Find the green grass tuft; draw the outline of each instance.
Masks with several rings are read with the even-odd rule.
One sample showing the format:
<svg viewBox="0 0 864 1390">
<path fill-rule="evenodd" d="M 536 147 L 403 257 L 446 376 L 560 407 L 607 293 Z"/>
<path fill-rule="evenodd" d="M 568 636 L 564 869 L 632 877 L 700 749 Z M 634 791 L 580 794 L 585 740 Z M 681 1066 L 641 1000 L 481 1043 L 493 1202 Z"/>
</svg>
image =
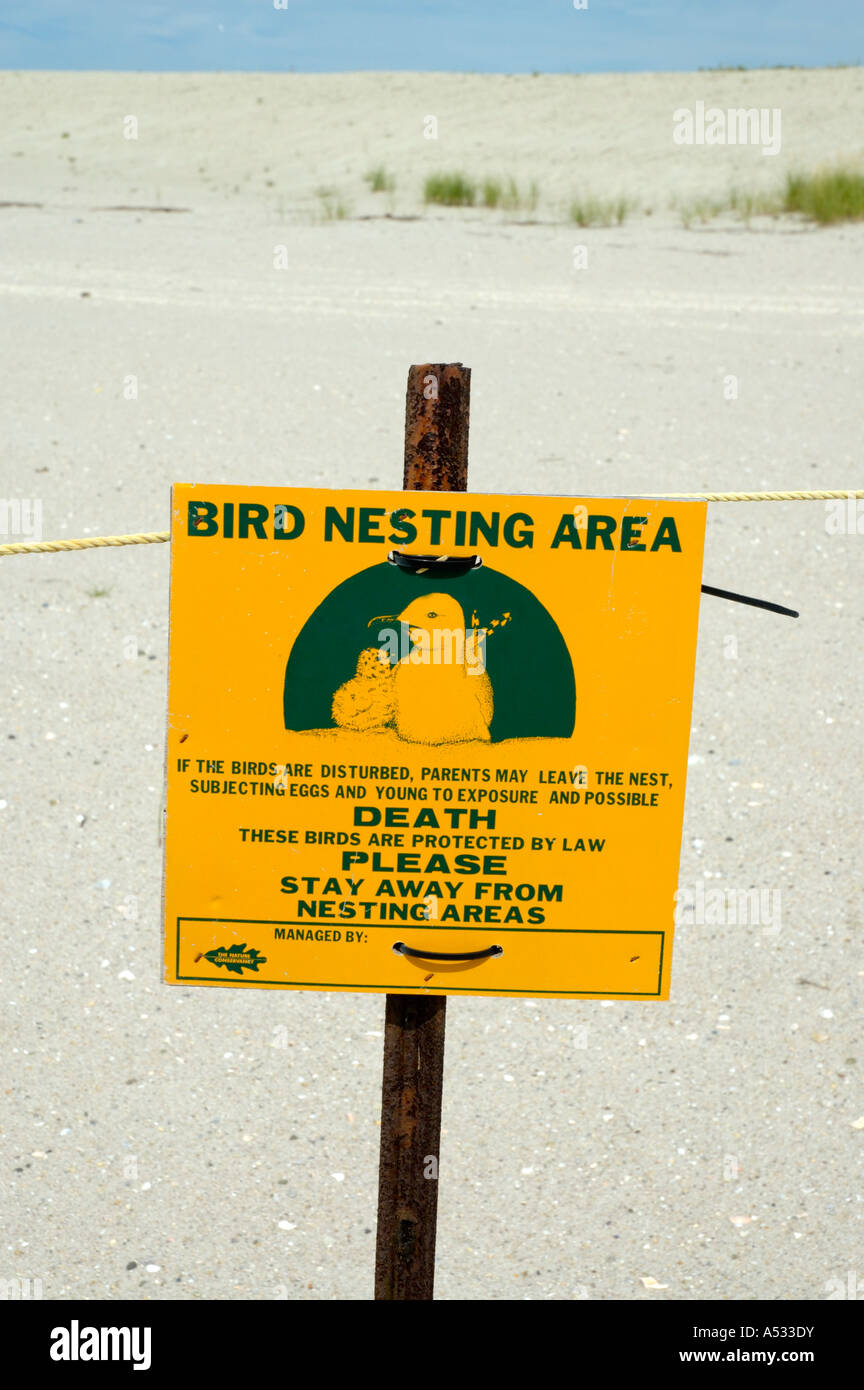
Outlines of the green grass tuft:
<svg viewBox="0 0 864 1390">
<path fill-rule="evenodd" d="M 536 210 L 539 198 L 539 187 L 534 181 L 523 191 L 512 177 L 506 180 L 487 178 L 482 185 L 481 196 L 484 207 L 501 209 L 508 212 L 527 211 L 532 212 Z"/>
<path fill-rule="evenodd" d="M 369 184 L 371 192 L 395 192 L 396 184 L 395 176 L 389 173 L 383 166 L 379 165 L 368 171 L 364 176 L 364 180 Z"/>
<path fill-rule="evenodd" d="M 675 204 L 683 227 L 689 229 L 696 222 L 705 225 L 728 209 L 728 201 L 705 197 L 692 198 L 689 202 Z"/>
<path fill-rule="evenodd" d="M 864 172 L 847 167 L 838 166 L 811 174 L 788 174 L 783 207 L 784 212 L 801 214 L 822 225 L 828 225 L 843 221 L 864 219 Z"/>
<path fill-rule="evenodd" d="M 348 204 L 336 190 L 325 188 L 319 188 L 316 193 L 320 203 L 320 209 L 323 220 L 345 220 L 350 214 L 350 208 Z"/>
<path fill-rule="evenodd" d="M 799 214 L 824 226 L 848 220 L 864 220 L 864 171 L 840 166 L 810 174 L 788 174 L 784 191 L 779 193 L 747 191 L 733 188 L 722 198 L 699 197 L 683 202 L 673 202 L 683 226 L 689 228 L 696 224 L 705 225 L 716 218 L 729 214 L 746 223 L 756 216 L 778 217 L 782 214 Z"/>
<path fill-rule="evenodd" d="M 502 207 L 508 211 L 522 211 L 535 212 L 539 199 L 539 188 L 536 182 L 532 182 L 524 193 L 510 177 L 502 197 Z"/>
<path fill-rule="evenodd" d="M 586 196 L 571 203 L 569 216 L 571 221 L 582 227 L 622 225 L 630 213 L 637 210 L 638 204 L 633 200 L 624 196 L 613 199 L 600 199 L 590 196 Z"/>
<path fill-rule="evenodd" d="M 424 200 L 426 204 L 433 203 L 448 206 L 474 206 L 477 196 L 477 185 L 461 173 L 440 173 L 427 176 L 424 187 Z"/>
<path fill-rule="evenodd" d="M 744 223 L 749 223 L 753 216 L 777 216 L 783 209 L 782 199 L 774 193 L 744 191 L 733 188 L 729 194 L 728 205 L 729 210 L 736 214 Z"/>
</svg>

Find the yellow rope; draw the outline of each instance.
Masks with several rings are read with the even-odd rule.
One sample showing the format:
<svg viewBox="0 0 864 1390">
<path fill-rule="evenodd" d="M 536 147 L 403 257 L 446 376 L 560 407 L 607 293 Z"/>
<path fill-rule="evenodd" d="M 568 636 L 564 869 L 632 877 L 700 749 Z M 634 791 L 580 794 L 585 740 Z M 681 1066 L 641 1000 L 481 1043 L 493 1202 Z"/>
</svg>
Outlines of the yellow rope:
<svg viewBox="0 0 864 1390">
<path fill-rule="evenodd" d="M 841 490 L 801 491 L 753 492 L 684 493 L 655 495 L 646 494 L 646 496 L 667 497 L 671 500 L 701 500 L 713 502 L 756 502 L 805 500 L 864 499 L 864 491 Z"/>
<path fill-rule="evenodd" d="M 836 490 L 800 491 L 733 492 L 658 494 L 643 494 L 647 497 L 672 500 L 700 500 L 712 502 L 743 502 L 841 500 L 864 500 L 864 490 Z M 170 541 L 170 531 L 40 542 L 25 542 L 0 545 L 0 557 L 19 554 L 79 550 L 100 547 L 161 543 Z"/>
<path fill-rule="evenodd" d="M 168 542 L 170 538 L 170 532 L 154 532 L 124 535 L 40 542 L 14 543 L 0 546 L 0 556 L 30 553 L 81 550 L 87 548 Z"/>
</svg>

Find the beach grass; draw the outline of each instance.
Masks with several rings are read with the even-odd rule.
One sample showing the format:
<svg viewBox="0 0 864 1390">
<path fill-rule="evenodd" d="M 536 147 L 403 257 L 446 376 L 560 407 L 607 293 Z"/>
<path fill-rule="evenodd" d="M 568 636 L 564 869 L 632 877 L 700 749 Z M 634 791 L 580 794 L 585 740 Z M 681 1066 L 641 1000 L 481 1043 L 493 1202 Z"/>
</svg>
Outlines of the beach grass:
<svg viewBox="0 0 864 1390">
<path fill-rule="evenodd" d="M 371 191 L 375 193 L 396 191 L 396 178 L 383 165 L 379 165 L 364 174 L 364 180 L 369 186 Z"/>
<path fill-rule="evenodd" d="M 671 205 L 678 213 L 682 226 L 689 229 L 695 224 L 705 225 L 719 217 L 729 215 L 748 224 L 754 216 L 777 216 L 784 210 L 783 197 L 776 193 L 745 190 L 734 188 L 722 197 L 699 197 L 680 202 L 673 200 Z"/>
<path fill-rule="evenodd" d="M 729 210 L 729 198 L 720 199 L 705 197 L 691 198 L 685 202 L 672 202 L 677 211 L 682 225 L 686 229 L 691 228 L 694 223 L 705 225 Z"/>
<path fill-rule="evenodd" d="M 488 178 L 483 182 L 481 193 L 483 206 L 487 208 L 500 208 L 504 211 L 511 212 L 524 211 L 535 212 L 539 199 L 539 187 L 533 180 L 524 191 L 511 176 L 506 179 Z"/>
<path fill-rule="evenodd" d="M 316 192 L 319 201 L 321 218 L 326 221 L 339 220 L 345 220 L 350 214 L 350 206 L 338 191 L 330 188 L 319 188 Z"/>
<path fill-rule="evenodd" d="M 751 191 L 734 188 L 723 197 L 702 197 L 672 203 L 684 228 L 691 228 L 694 224 L 705 225 L 723 215 L 731 215 L 746 223 L 756 216 L 778 217 L 783 214 L 797 214 L 824 226 L 844 221 L 864 220 L 864 172 L 844 165 L 813 172 L 788 174 L 784 190 L 777 192 Z"/>
<path fill-rule="evenodd" d="M 728 209 L 735 214 L 743 221 L 747 223 L 755 216 L 777 216 L 783 209 L 782 199 L 777 193 L 748 191 L 732 188 L 728 200 Z"/>
<path fill-rule="evenodd" d="M 432 203 L 447 206 L 475 206 L 478 190 L 477 184 L 461 172 L 431 174 L 426 178 L 424 186 L 424 202 L 428 204 Z"/>
<path fill-rule="evenodd" d="M 570 204 L 569 219 L 581 227 L 622 225 L 628 216 L 638 209 L 638 202 L 623 195 L 613 199 L 602 199 L 591 196 L 585 196 L 575 200 Z"/>
<path fill-rule="evenodd" d="M 845 166 L 839 166 L 807 174 L 796 173 L 787 175 L 783 211 L 800 214 L 824 226 L 839 222 L 864 219 L 864 172 Z"/>
</svg>

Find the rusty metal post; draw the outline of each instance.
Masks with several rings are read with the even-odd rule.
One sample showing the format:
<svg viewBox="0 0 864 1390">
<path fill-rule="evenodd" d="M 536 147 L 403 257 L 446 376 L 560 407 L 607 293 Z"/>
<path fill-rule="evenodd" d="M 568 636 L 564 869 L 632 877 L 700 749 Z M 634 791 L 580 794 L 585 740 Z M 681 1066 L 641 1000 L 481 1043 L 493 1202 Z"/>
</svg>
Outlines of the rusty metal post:
<svg viewBox="0 0 864 1390">
<path fill-rule="evenodd" d="M 375 1300 L 429 1300 L 433 1298 L 446 1007 L 446 996 L 386 995 L 375 1288 Z M 466 491 L 471 370 L 459 364 L 424 364 L 409 369 L 406 403 L 404 487 L 411 490 Z"/>
<path fill-rule="evenodd" d="M 408 490 L 456 491 L 463 492 L 467 489 L 470 388 L 471 370 L 459 364 L 428 364 L 410 367 L 406 399 L 405 447 L 403 487 Z"/>
</svg>

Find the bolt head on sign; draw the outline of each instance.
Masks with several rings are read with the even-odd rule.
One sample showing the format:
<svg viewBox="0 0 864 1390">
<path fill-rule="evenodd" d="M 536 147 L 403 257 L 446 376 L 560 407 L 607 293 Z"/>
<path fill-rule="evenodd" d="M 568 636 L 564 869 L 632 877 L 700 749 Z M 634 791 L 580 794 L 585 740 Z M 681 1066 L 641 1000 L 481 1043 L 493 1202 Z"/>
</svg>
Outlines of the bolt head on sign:
<svg viewBox="0 0 864 1390">
<path fill-rule="evenodd" d="M 168 983 L 255 988 L 640 999 L 667 999 L 687 762 L 706 504 L 634 498 L 581 498 L 176 485 L 173 490 L 165 891 L 165 978 Z"/>
</svg>

